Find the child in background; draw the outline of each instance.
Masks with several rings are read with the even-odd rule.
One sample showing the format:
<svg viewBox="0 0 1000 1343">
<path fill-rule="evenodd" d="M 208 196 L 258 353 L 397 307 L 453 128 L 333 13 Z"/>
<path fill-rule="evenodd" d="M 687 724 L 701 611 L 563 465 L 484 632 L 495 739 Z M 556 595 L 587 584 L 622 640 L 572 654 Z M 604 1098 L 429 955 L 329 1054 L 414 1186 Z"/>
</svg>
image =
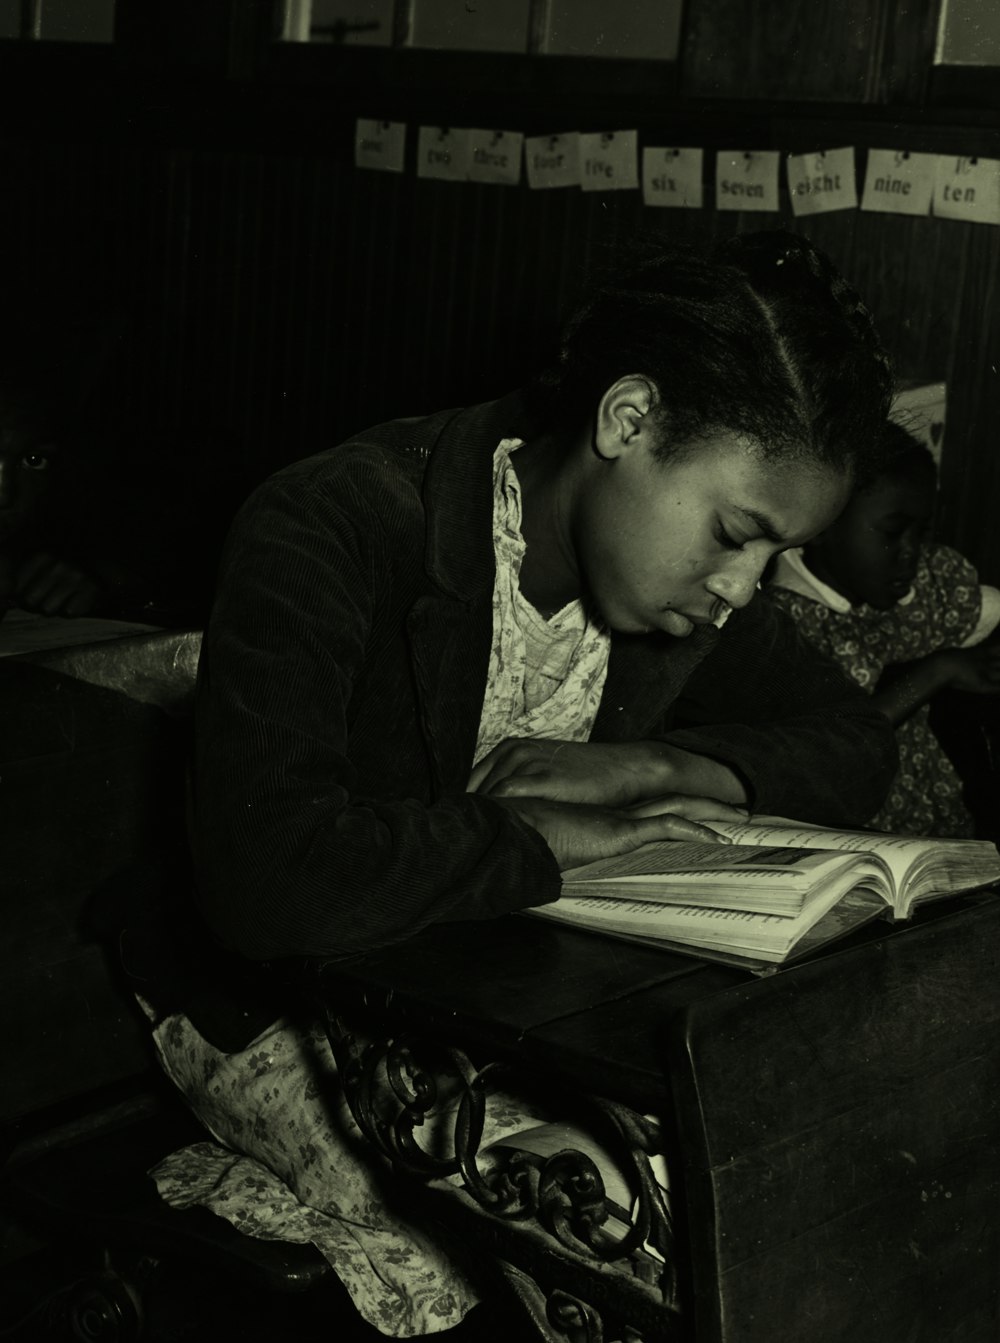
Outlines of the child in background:
<svg viewBox="0 0 1000 1343">
<path fill-rule="evenodd" d="M 844 668 L 896 727 L 901 764 L 887 800 L 869 824 L 896 833 L 957 837 L 973 835 L 975 823 L 962 797 L 962 782 L 929 722 L 931 698 L 946 688 L 985 694 L 1000 694 L 1000 643 L 987 642 L 1000 621 L 1000 590 L 980 584 L 972 564 L 951 548 L 924 540 L 934 507 L 936 468 L 928 447 L 897 423 L 886 423 L 880 473 L 857 491 L 837 521 L 804 547 L 780 554 L 770 581 L 770 597 L 794 617 L 805 637 Z"/>
</svg>

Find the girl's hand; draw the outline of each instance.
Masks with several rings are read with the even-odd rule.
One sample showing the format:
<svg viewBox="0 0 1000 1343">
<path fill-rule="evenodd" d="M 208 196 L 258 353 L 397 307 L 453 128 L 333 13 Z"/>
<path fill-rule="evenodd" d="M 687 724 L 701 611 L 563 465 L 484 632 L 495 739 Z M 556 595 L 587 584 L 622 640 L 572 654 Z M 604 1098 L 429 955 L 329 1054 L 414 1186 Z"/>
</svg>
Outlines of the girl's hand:
<svg viewBox="0 0 1000 1343">
<path fill-rule="evenodd" d="M 945 660 L 948 671 L 948 684 L 950 688 L 978 694 L 1000 694 L 1000 644 L 994 643 L 963 649 L 950 649 L 938 655 Z"/>
<path fill-rule="evenodd" d="M 659 741 L 623 743 L 566 742 L 541 739 L 507 739 L 487 754 L 472 771 L 467 790 L 499 798 L 542 798 L 547 800 L 618 808 L 666 795 L 712 798 L 739 805 L 748 801 L 745 785 L 727 765 Z"/>
<path fill-rule="evenodd" d="M 473 770 L 467 791 L 482 793 L 498 799 L 530 797 L 553 801 L 615 807 L 624 806 L 648 796 L 656 763 L 651 743 L 617 744 L 514 738 L 502 742 L 486 755 Z"/>
<path fill-rule="evenodd" d="M 38 553 L 23 563 L 18 570 L 13 600 L 23 609 L 48 616 L 81 616 L 91 613 L 100 595 L 100 589 L 93 579 L 74 565 L 44 553 Z"/>
<path fill-rule="evenodd" d="M 516 799 L 493 796 L 495 800 L 512 811 L 541 835 L 552 851 L 561 870 L 631 851 L 646 843 L 666 840 L 721 844 L 730 842 L 708 827 L 675 812 L 643 818 L 615 808 L 561 803 L 530 797 Z M 694 804 L 691 810 L 705 819 L 734 819 L 735 809 L 708 799 L 683 799 L 683 805 Z"/>
</svg>

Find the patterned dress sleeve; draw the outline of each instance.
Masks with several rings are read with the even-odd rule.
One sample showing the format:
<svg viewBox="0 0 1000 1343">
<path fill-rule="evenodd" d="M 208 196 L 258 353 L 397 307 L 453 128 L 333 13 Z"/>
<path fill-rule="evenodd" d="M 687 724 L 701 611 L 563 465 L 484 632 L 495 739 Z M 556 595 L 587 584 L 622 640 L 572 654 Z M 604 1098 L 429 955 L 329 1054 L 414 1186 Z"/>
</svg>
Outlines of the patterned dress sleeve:
<svg viewBox="0 0 1000 1343">
<path fill-rule="evenodd" d="M 982 604 L 981 590 L 976 569 L 965 557 L 946 545 L 930 544 L 924 547 L 916 584 L 917 593 L 913 606 L 924 625 L 925 645 L 921 651 L 927 653 L 942 648 L 961 646 L 973 634 L 979 622 Z"/>
</svg>

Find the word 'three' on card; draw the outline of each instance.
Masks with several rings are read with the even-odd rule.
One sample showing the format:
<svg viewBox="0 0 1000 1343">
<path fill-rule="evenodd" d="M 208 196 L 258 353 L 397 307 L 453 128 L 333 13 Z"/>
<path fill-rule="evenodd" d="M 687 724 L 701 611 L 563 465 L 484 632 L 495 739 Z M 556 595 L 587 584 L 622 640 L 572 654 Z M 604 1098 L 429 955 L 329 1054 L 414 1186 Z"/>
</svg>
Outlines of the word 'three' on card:
<svg viewBox="0 0 1000 1343">
<path fill-rule="evenodd" d="M 469 150 L 468 181 L 506 185 L 516 185 L 520 182 L 522 150 L 524 135 L 519 132 L 496 130 L 472 129 L 469 133 Z"/>
</svg>

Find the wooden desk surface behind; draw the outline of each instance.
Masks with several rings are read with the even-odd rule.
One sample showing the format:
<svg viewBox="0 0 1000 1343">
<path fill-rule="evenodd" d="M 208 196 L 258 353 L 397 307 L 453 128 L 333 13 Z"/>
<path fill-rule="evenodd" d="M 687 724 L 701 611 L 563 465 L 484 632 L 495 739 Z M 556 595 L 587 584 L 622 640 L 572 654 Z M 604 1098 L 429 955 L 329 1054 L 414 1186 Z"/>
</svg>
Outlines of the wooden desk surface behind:
<svg viewBox="0 0 1000 1343">
<path fill-rule="evenodd" d="M 192 691 L 198 636 L 163 633 L 98 646 L 48 651 L 38 659 L 0 658 L 0 834 L 3 840 L 4 939 L 0 960 L 0 1020 L 4 1028 L 4 1078 L 0 1122 L 31 1114 L 142 1073 L 150 1064 L 148 1036 L 125 993 L 115 984 L 105 951 L 87 925 L 88 901 L 102 882 L 129 862 L 153 858 L 167 845 L 184 845 L 184 771 L 190 730 L 183 708 Z"/>
</svg>

